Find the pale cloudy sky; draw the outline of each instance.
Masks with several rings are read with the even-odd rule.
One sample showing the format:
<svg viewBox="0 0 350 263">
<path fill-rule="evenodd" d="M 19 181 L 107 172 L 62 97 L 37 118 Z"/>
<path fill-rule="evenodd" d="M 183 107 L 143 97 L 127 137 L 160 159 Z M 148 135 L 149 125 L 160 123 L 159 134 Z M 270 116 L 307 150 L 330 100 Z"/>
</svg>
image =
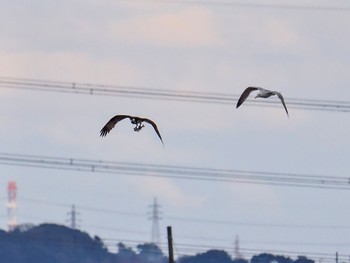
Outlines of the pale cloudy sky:
<svg viewBox="0 0 350 263">
<path fill-rule="evenodd" d="M 350 101 L 350 61 L 350 12 L 345 10 L 329 10 L 277 8 L 273 5 L 350 7 L 348 1 L 256 1 L 271 7 L 241 6 L 234 1 L 185 2 L 180 4 L 164 1 L 61 1 L 1 1 L 0 16 L 0 76 L 164 89 L 239 94 L 250 84 L 283 92 L 288 107 L 288 98 L 319 99 Z M 128 162 L 291 173 L 348 177 L 349 168 L 349 113 L 313 111 L 290 109 L 290 119 L 286 117 L 283 108 L 235 107 L 235 101 L 230 105 L 224 105 L 27 91 L 0 88 L 1 152 Z M 255 249 L 259 252 L 282 251 L 341 253 L 346 256 L 350 248 L 349 233 L 348 191 L 197 181 L 50 170 L 0 165 L 0 178 L 2 210 L 0 214 L 0 227 L 6 230 L 6 187 L 9 180 L 16 180 L 18 187 L 18 222 L 48 222 L 65 223 L 71 203 L 80 208 L 81 229 L 105 239 L 150 241 L 152 224 L 147 218 L 153 198 L 157 197 L 162 207 L 161 240 L 165 242 L 165 226 L 172 225 L 176 242 L 221 247 L 232 253 L 235 235 L 239 235 L 242 249 Z M 132 114 L 149 117 L 158 123 L 165 145 L 164 149 L 149 126 L 136 135 L 128 121 L 121 122 L 106 138 L 99 138 L 99 130 L 114 114 Z M 97 208 L 109 211 L 105 213 L 83 207 Z M 248 259 L 251 254 L 242 250 Z"/>
</svg>

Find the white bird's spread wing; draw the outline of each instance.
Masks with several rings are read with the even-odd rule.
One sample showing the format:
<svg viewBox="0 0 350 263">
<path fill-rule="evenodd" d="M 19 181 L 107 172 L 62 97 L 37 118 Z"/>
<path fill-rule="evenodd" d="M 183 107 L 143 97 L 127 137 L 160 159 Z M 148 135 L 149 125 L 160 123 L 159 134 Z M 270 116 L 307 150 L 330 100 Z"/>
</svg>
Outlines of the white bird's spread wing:
<svg viewBox="0 0 350 263">
<path fill-rule="evenodd" d="M 126 118 L 131 118 L 131 116 L 127 115 L 116 115 L 107 122 L 105 126 L 101 129 L 100 134 L 101 137 L 103 137 L 107 135 L 114 127 L 118 122 Z"/>
<path fill-rule="evenodd" d="M 276 91 L 273 91 L 261 88 L 262 87 L 249 87 L 245 89 L 241 95 L 237 103 L 236 108 L 238 108 L 248 97 L 252 91 L 259 90 L 259 97 L 267 98 L 271 96 L 272 95 L 277 95 L 278 97 L 281 101 L 286 112 L 288 117 L 289 117 L 288 109 L 287 108 L 283 97 L 281 93 Z"/>
<path fill-rule="evenodd" d="M 285 102 L 283 97 L 281 93 L 275 91 L 274 93 L 276 94 L 281 101 L 283 105 L 288 117 L 289 117 L 289 115 Z"/>
<path fill-rule="evenodd" d="M 259 90 L 262 88 L 254 87 L 249 87 L 245 89 L 241 95 L 237 103 L 236 108 L 237 108 L 245 101 L 252 91 L 258 90 L 259 88 Z"/>
<path fill-rule="evenodd" d="M 259 93 L 275 93 L 273 91 L 269 90 L 259 87 L 256 88 L 261 92 Z"/>
<path fill-rule="evenodd" d="M 152 125 L 154 129 L 161 141 L 163 145 L 164 145 L 163 141 L 157 126 L 156 123 L 149 119 L 145 118 L 143 119 L 142 120 Z"/>
</svg>

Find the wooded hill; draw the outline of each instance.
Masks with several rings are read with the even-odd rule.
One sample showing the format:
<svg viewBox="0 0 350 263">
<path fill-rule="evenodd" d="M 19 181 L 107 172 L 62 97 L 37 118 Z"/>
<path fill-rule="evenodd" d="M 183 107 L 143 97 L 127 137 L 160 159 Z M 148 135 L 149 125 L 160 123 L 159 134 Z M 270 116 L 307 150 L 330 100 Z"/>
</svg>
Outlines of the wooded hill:
<svg viewBox="0 0 350 263">
<path fill-rule="evenodd" d="M 146 244 L 139 244 L 135 250 L 126 246 L 121 243 L 115 245 L 118 247 L 118 253 L 113 253 L 109 252 L 100 238 L 96 236 L 92 238 L 87 233 L 64 226 L 53 224 L 43 224 L 38 226 L 34 226 L 20 227 L 13 231 L 9 232 L 0 230 L 0 262 L 13 263 L 114 263 L 167 263 L 168 259 L 156 245 L 150 243 Z M 266 254 L 262 254 L 254 256 L 249 260 L 241 259 L 233 260 L 227 252 L 220 250 L 211 250 L 192 256 L 183 256 L 177 259 L 177 263 L 269 263 L 273 262 L 280 263 L 313 263 L 315 262 L 304 257 L 293 260 L 285 256 Z"/>
</svg>

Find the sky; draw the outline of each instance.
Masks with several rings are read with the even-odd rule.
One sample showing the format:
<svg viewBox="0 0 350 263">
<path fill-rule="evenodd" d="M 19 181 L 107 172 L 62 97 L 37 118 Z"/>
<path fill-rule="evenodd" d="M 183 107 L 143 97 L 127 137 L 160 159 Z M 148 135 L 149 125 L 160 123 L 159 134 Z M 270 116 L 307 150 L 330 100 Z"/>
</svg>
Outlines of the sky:
<svg viewBox="0 0 350 263">
<path fill-rule="evenodd" d="M 0 77 L 20 78 L 135 87 L 160 90 L 239 94 L 248 86 L 257 86 L 282 92 L 288 108 L 288 98 L 319 100 L 350 101 L 350 36 L 347 32 L 350 25 L 350 4 L 347 0 L 291 1 L 250 1 L 252 5 L 237 1 L 161 1 L 116 1 L 112 0 L 10 1 L 2 0 L 0 11 Z M 289 108 L 289 119 L 281 107 L 251 107 L 244 104 L 238 109 L 233 105 L 157 100 L 12 89 L 0 86 L 1 153 L 8 153 L 148 164 L 333 176 L 347 178 L 349 171 L 349 112 L 314 111 Z M 221 248 L 233 255 L 235 237 L 239 237 L 241 253 L 246 259 L 261 252 L 286 252 L 281 254 L 295 256 L 294 252 L 323 262 L 337 252 L 348 261 L 349 255 L 350 214 L 348 210 L 349 190 L 339 190 L 206 181 L 72 171 L 12 166 L 0 164 L 0 229 L 7 229 L 7 182 L 16 181 L 18 189 L 17 222 L 38 224 L 46 222 L 69 224 L 67 214 L 73 205 L 77 206 L 80 229 L 114 243 L 121 241 L 130 246 L 151 240 L 152 221 L 148 219 L 154 197 L 158 200 L 162 214 L 159 223 L 161 243 L 166 244 L 166 226 L 172 226 L 177 256 L 205 250 L 210 247 Z M 164 141 L 164 148 L 149 125 L 136 134 L 127 119 L 122 121 L 103 139 L 98 132 L 108 120 L 117 113 L 148 117 L 156 122 Z"/>
</svg>

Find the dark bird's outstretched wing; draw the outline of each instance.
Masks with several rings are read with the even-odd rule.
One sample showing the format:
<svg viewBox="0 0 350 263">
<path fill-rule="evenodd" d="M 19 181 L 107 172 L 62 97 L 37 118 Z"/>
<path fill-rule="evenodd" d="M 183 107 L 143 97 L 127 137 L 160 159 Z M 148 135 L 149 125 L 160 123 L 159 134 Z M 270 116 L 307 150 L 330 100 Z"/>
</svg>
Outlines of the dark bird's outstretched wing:
<svg viewBox="0 0 350 263">
<path fill-rule="evenodd" d="M 248 89 L 247 87 L 241 95 L 237 103 L 236 108 L 238 108 L 247 98 L 251 92 L 260 89 L 256 87 L 248 87 Z"/>
<path fill-rule="evenodd" d="M 289 117 L 289 114 L 286 106 L 285 103 L 284 99 L 281 93 L 277 92 L 275 92 L 275 93 L 281 101 L 283 105 L 288 117 Z"/>
<path fill-rule="evenodd" d="M 158 129 L 156 123 L 149 119 L 145 118 L 143 118 L 142 121 L 146 122 L 152 125 L 154 129 L 161 141 L 164 146 L 164 144 L 162 138 Z"/>
<path fill-rule="evenodd" d="M 107 122 L 105 126 L 101 129 L 100 134 L 100 136 L 104 137 L 105 136 L 111 131 L 118 122 L 126 118 L 131 118 L 131 116 L 127 115 L 116 115 Z"/>
</svg>

